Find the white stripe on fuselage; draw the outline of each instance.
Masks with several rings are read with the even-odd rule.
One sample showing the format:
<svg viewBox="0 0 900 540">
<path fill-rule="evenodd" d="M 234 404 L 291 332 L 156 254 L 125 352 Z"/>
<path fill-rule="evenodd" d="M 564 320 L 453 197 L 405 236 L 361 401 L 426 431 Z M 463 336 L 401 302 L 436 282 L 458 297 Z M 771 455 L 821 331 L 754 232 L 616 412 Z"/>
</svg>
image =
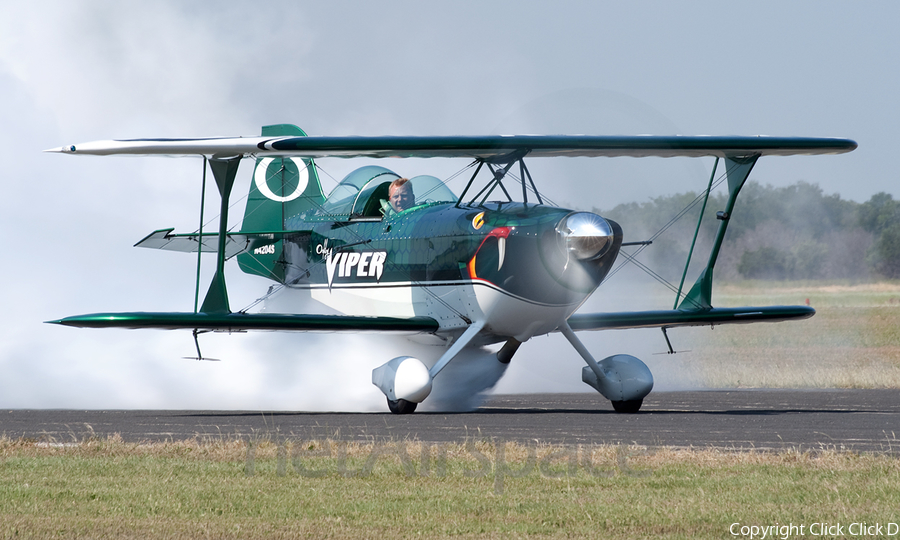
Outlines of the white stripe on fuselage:
<svg viewBox="0 0 900 540">
<path fill-rule="evenodd" d="M 486 320 L 486 330 L 499 335 L 516 337 L 519 341 L 524 341 L 535 335 L 545 334 L 554 330 L 574 312 L 581 302 L 559 305 L 544 304 L 513 295 L 488 282 L 481 280 L 437 282 L 426 285 L 410 282 L 376 283 L 335 283 L 328 285 L 305 285 L 313 299 L 340 313 L 358 316 L 388 316 L 399 317 L 428 316 L 438 320 L 442 330 L 458 329 L 468 324 L 463 317 L 472 320 Z M 335 265 L 336 271 L 339 264 L 339 260 Z"/>
</svg>

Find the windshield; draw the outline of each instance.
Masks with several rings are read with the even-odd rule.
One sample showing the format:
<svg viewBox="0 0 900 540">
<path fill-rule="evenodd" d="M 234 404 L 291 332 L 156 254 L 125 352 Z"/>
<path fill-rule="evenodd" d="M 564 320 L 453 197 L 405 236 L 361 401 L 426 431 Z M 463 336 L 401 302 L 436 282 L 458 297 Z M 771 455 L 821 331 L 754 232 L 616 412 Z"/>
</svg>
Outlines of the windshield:
<svg viewBox="0 0 900 540">
<path fill-rule="evenodd" d="M 353 213 L 354 207 L 358 197 L 369 183 L 376 185 L 385 182 L 389 183 L 400 177 L 397 174 L 385 168 L 377 166 L 367 166 L 356 170 L 347 175 L 332 191 L 324 203 L 319 213 L 333 219 L 349 219 Z"/>
<path fill-rule="evenodd" d="M 334 189 L 323 204 L 319 214 L 329 219 L 344 220 L 359 218 L 375 218 L 380 219 L 384 216 L 398 213 L 390 206 L 390 184 L 400 176 L 387 169 L 377 166 L 367 166 L 352 172 Z M 405 211 L 432 204 L 449 202 L 454 203 L 457 199 L 453 192 L 436 177 L 428 175 L 421 175 L 409 179 L 408 183 L 411 189 L 414 202 Z"/>
<path fill-rule="evenodd" d="M 415 205 L 418 206 L 432 204 L 442 202 L 449 202 L 454 203 L 458 200 L 455 195 L 441 180 L 436 177 L 428 175 L 420 175 L 410 179 L 415 197 Z"/>
</svg>

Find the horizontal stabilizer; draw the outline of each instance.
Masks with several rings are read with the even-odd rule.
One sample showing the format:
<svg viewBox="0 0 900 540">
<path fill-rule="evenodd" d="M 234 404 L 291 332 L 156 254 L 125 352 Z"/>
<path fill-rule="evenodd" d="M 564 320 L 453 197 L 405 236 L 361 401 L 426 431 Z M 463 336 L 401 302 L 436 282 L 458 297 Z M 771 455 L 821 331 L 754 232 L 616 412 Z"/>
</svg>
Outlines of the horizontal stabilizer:
<svg viewBox="0 0 900 540">
<path fill-rule="evenodd" d="M 204 233 L 201 238 L 198 233 L 182 234 L 173 234 L 174 229 L 170 228 L 155 231 L 136 243 L 135 247 L 149 248 L 192 253 L 196 253 L 201 245 L 203 252 L 216 253 L 218 248 L 218 233 Z M 245 233 L 228 233 L 225 248 L 225 257 L 230 258 L 245 251 L 272 244 L 283 237 L 284 232 L 274 233 Z"/>
<path fill-rule="evenodd" d="M 762 307 L 716 308 L 699 311 L 669 310 L 598 313 L 574 314 L 567 321 L 572 330 L 596 330 L 646 328 L 695 326 L 750 323 L 761 322 L 777 322 L 810 318 L 815 314 L 815 310 L 808 306 L 768 306 Z"/>
<path fill-rule="evenodd" d="M 235 331 L 258 330 L 316 332 L 379 332 L 432 333 L 439 329 L 438 321 L 429 317 L 374 317 L 302 314 L 236 313 L 219 314 L 183 312 L 124 312 L 120 313 L 101 313 L 75 316 L 47 322 L 54 324 L 81 328 L 170 329 L 192 329 L 215 331 Z"/>
</svg>

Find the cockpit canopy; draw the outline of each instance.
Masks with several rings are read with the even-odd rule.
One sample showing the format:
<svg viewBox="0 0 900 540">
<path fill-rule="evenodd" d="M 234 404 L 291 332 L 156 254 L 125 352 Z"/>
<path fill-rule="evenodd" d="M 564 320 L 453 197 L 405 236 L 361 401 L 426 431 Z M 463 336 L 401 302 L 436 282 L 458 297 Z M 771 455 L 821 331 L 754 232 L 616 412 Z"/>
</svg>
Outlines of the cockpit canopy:
<svg viewBox="0 0 900 540">
<path fill-rule="evenodd" d="M 351 172 L 330 193 L 317 215 L 330 220 L 381 219 L 387 214 L 391 213 L 389 202 L 389 185 L 401 176 L 385 168 L 378 166 L 366 166 Z M 410 178 L 409 183 L 412 188 L 415 199 L 415 205 L 403 212 L 408 212 L 424 206 L 439 203 L 456 203 L 457 197 L 438 178 L 428 175 L 421 175 Z"/>
</svg>

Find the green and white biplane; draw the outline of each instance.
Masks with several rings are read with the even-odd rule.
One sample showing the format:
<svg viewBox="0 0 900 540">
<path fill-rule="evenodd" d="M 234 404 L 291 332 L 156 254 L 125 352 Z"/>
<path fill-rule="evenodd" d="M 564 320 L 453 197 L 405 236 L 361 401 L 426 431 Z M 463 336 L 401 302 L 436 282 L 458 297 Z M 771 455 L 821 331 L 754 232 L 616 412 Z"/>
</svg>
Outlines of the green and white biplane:
<svg viewBox="0 0 900 540">
<path fill-rule="evenodd" d="M 783 321 L 809 318 L 816 312 L 808 306 L 716 308 L 711 305 L 713 271 L 736 200 L 756 161 L 764 155 L 841 154 L 857 148 L 855 141 L 834 138 L 679 136 L 571 136 L 309 137 L 294 125 L 265 126 L 260 137 L 99 141 L 48 150 L 72 155 L 195 155 L 209 162 L 222 199 L 218 231 L 175 234 L 172 229 L 155 231 L 136 245 L 182 252 L 216 252 L 216 271 L 202 304 L 192 312 L 147 312 L 101 313 L 69 317 L 50 322 L 74 327 L 188 329 L 196 335 L 208 331 L 274 330 L 316 332 L 384 332 L 429 334 L 445 345 L 441 357 L 432 363 L 406 356 L 394 358 L 373 371 L 373 383 L 385 393 L 392 413 L 410 413 L 430 394 L 435 377 L 466 348 L 503 343 L 496 354 L 497 362 L 508 363 L 521 344 L 535 336 L 560 331 L 586 362 L 581 378 L 607 398 L 618 412 L 636 413 L 654 384 L 649 368 L 635 357 L 620 353 L 597 361 L 577 337 L 576 331 L 656 327 L 666 329 L 684 326 Z M 685 294 L 679 286 L 673 310 L 581 313 L 577 310 L 605 279 L 624 244 L 621 226 L 594 213 L 569 210 L 545 204 L 525 164 L 525 159 L 556 156 L 717 157 L 710 186 L 721 161 L 724 165 L 728 197 L 705 269 Z M 459 198 L 434 176 L 418 176 L 407 180 L 415 203 L 394 209 L 390 201 L 398 175 L 380 166 L 365 166 L 349 174 L 328 196 L 323 193 L 314 160 L 328 157 L 471 158 L 473 173 Z M 236 256 L 242 271 L 276 282 L 274 289 L 288 290 L 327 306 L 332 314 L 232 312 L 226 288 L 225 261 Z M 226 223 L 232 188 L 240 162 L 247 157 L 256 161 L 241 230 L 228 232 Z"/>
</svg>

